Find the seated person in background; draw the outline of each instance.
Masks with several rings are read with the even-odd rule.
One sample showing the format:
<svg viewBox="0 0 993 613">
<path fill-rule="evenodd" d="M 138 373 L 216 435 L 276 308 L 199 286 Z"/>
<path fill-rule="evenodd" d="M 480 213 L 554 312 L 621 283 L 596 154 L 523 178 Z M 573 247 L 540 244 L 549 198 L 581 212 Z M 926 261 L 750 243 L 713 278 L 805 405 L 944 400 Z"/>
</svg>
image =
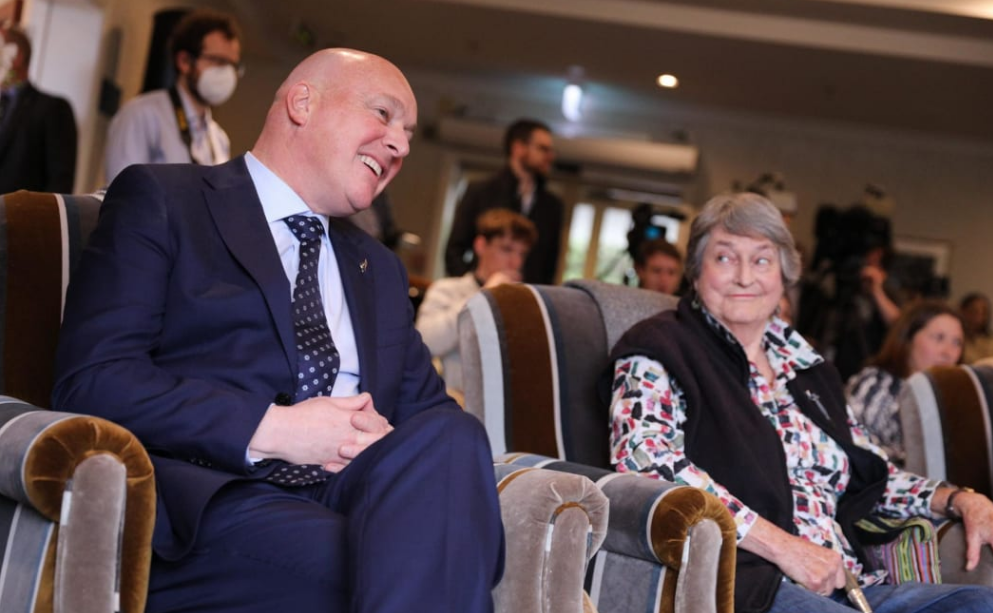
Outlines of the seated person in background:
<svg viewBox="0 0 993 613">
<path fill-rule="evenodd" d="M 906 308 L 890 329 L 879 352 L 864 369 L 849 378 L 845 388 L 845 394 L 857 422 L 861 424 L 872 442 L 883 449 L 894 464 L 903 465 L 905 457 L 898 399 L 905 381 L 910 375 L 934 366 L 950 366 L 958 363 L 962 355 L 963 339 L 963 328 L 957 313 L 944 302 L 933 300 L 918 301 Z"/>
<path fill-rule="evenodd" d="M 461 362 L 459 352 L 457 316 L 469 298 L 481 289 L 522 280 L 522 267 L 531 248 L 537 240 L 537 231 L 533 223 L 525 217 L 506 208 L 486 210 L 477 220 L 476 235 L 472 243 L 476 262 L 476 269 L 458 277 L 449 277 L 437 280 L 430 285 L 418 311 L 416 326 L 432 355 L 441 359 L 443 376 L 449 389 L 460 393 L 462 389 Z"/>
<path fill-rule="evenodd" d="M 967 364 L 971 364 L 985 358 L 993 356 L 993 336 L 990 331 L 990 323 L 991 307 L 989 298 L 985 294 L 974 292 L 964 296 L 959 305 L 959 311 L 963 324 L 965 339 L 962 362 Z"/>
<path fill-rule="evenodd" d="M 904 472 L 887 462 L 882 452 L 871 444 L 847 410 L 838 374 L 800 335 L 773 314 L 785 288 L 796 282 L 800 272 L 799 254 L 778 210 L 761 195 L 742 193 L 711 199 L 692 223 L 686 266 L 692 292 L 682 297 L 676 310 L 660 313 L 633 326 L 613 348 L 610 393 L 612 461 L 620 472 L 636 472 L 697 487 L 719 496 L 736 520 L 738 540 L 734 610 L 739 613 L 850 612 L 843 589 L 847 572 L 858 579 L 872 608 L 890 613 L 993 611 L 993 587 L 912 584 L 883 585 L 879 573 L 863 567 L 855 521 L 875 513 L 897 518 L 963 516 L 968 537 L 968 569 L 977 566 L 981 547 L 993 541 L 993 504 L 986 497 Z"/>
<path fill-rule="evenodd" d="M 295 68 L 277 91 L 253 150 L 222 165 L 164 164 L 135 165 L 125 169 L 109 187 L 97 225 L 70 284 L 58 352 L 52 406 L 99 415 L 130 429 L 151 453 L 158 495 L 147 612 L 309 613 L 426 611 L 487 613 L 493 610 L 491 591 L 503 572 L 503 535 L 489 443 L 480 422 L 460 409 L 448 396 L 415 329 L 402 262 L 376 240 L 340 218 L 367 208 L 399 171 L 416 126 L 418 105 L 400 69 L 380 57 L 345 48 L 316 52 Z"/>
<path fill-rule="evenodd" d="M 682 257 L 677 248 L 662 237 L 643 242 L 640 246 L 634 264 L 639 283 L 638 287 L 649 290 L 674 295 L 678 292 L 682 276 Z"/>
</svg>

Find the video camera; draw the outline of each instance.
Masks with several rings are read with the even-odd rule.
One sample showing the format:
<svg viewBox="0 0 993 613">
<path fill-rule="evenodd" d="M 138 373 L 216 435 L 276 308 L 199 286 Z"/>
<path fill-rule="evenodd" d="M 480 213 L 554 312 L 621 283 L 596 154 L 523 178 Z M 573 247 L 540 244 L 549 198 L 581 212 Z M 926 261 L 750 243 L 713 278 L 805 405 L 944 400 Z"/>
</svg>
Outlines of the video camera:
<svg viewBox="0 0 993 613">
<path fill-rule="evenodd" d="M 685 215 L 670 210 L 664 213 L 657 212 L 651 203 L 641 203 L 632 210 L 632 226 L 627 235 L 628 247 L 628 252 L 633 260 L 637 260 L 640 247 L 644 242 L 656 239 L 668 239 L 666 227 L 658 223 L 657 217 L 667 217 L 681 221 L 685 219 Z"/>
</svg>

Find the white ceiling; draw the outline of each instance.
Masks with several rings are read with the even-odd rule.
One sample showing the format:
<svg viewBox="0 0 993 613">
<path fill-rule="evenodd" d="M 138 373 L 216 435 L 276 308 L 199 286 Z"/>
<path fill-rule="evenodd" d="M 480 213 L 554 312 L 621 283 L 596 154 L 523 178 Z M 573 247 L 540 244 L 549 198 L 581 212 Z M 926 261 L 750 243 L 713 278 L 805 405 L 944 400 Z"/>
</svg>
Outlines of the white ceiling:
<svg viewBox="0 0 993 613">
<path fill-rule="evenodd" d="M 693 106 L 856 123 L 943 134 L 993 143 L 993 0 L 280 0 L 229 0 L 227 7 L 238 14 L 246 31 L 246 56 L 296 59 L 309 51 L 290 36 L 304 29 L 312 33 L 315 46 L 350 46 L 382 54 L 407 70 L 522 86 L 543 79 L 564 79 L 570 65 L 582 66 L 589 83 L 637 100 L 658 99 Z M 660 91 L 652 82 L 661 71 L 678 75 L 682 86 L 674 91 Z"/>
</svg>

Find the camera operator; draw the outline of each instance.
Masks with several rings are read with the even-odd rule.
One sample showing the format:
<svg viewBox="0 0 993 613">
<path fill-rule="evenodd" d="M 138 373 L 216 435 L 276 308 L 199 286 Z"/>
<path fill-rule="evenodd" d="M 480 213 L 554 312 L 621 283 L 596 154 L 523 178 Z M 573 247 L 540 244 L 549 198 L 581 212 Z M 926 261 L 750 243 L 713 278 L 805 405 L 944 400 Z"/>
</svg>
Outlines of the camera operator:
<svg viewBox="0 0 993 613">
<path fill-rule="evenodd" d="M 884 251 L 882 247 L 877 247 L 870 250 L 865 256 L 865 262 L 860 274 L 863 284 L 863 291 L 869 295 L 883 321 L 887 326 L 891 325 L 900 316 L 900 308 L 890 297 L 887 293 L 885 287 L 888 275 L 883 265 Z"/>
<path fill-rule="evenodd" d="M 797 328 L 803 335 L 816 340 L 816 346 L 838 369 L 844 379 L 857 372 L 868 358 L 878 352 L 889 326 L 900 313 L 899 301 L 887 270 L 892 252 L 891 226 L 888 219 L 874 214 L 866 207 L 858 204 L 842 211 L 831 205 L 823 205 L 818 211 L 815 227 L 817 243 L 811 269 L 803 283 Z"/>
</svg>

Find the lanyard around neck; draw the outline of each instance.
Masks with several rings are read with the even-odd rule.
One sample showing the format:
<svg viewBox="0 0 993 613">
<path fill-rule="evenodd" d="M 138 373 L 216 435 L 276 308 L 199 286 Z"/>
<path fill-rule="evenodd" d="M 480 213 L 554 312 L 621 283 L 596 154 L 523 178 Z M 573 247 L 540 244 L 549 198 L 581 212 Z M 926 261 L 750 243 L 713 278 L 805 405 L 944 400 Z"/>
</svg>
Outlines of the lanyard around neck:
<svg viewBox="0 0 993 613">
<path fill-rule="evenodd" d="M 180 135 L 189 152 L 192 163 L 197 164 L 201 163 L 193 156 L 192 137 L 189 121 L 184 107 L 178 91 L 177 86 L 174 85 L 168 89 L 170 99 L 172 103 L 175 116 Z M 216 153 L 208 128 L 205 135 L 210 151 L 212 162 L 217 159 Z"/>
</svg>

